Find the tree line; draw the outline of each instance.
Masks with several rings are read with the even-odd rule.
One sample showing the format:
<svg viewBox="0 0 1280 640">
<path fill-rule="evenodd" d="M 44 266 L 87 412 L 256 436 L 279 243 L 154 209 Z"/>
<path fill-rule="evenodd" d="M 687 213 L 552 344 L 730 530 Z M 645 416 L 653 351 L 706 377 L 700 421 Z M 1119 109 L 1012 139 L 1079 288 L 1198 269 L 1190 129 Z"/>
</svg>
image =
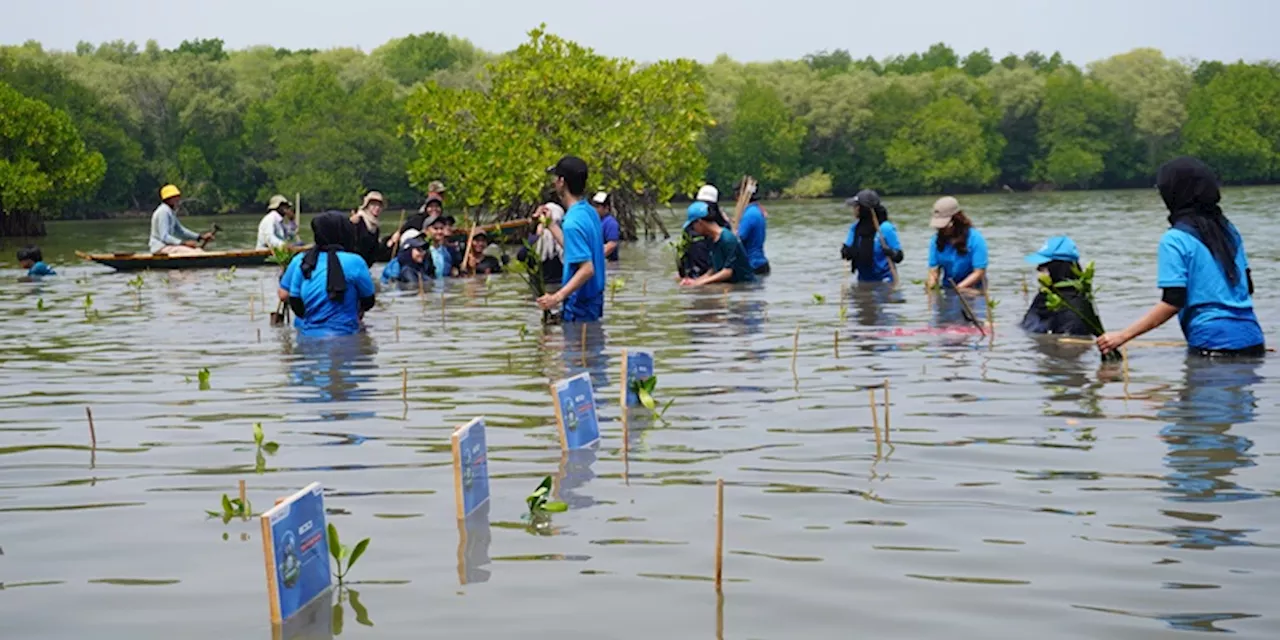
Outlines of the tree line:
<svg viewBox="0 0 1280 640">
<path fill-rule="evenodd" d="M 600 169 L 597 187 L 612 190 L 642 219 L 655 203 L 690 194 L 703 179 L 727 188 L 742 174 L 753 174 L 768 193 L 801 197 L 850 194 L 864 187 L 892 194 L 972 191 L 1150 186 L 1155 167 L 1173 155 L 1187 153 L 1203 158 L 1229 183 L 1280 182 L 1280 66 L 1272 62 L 1183 62 L 1143 48 L 1078 67 L 1056 54 L 1029 53 L 996 59 L 985 49 L 962 57 L 944 44 L 882 60 L 854 58 L 845 50 L 817 52 L 795 61 L 744 64 L 723 56 L 706 65 L 680 60 L 643 64 L 611 58 L 539 30 L 515 51 L 492 55 L 459 38 L 431 32 L 392 40 L 368 53 L 354 49 L 298 50 L 258 47 L 230 51 L 218 39 L 186 41 L 173 50 L 119 41 L 49 52 L 35 42 L 0 48 L 0 234 L 22 234 L 44 216 L 80 216 L 153 207 L 161 184 L 181 184 L 187 209 L 200 214 L 252 210 L 274 193 L 302 193 L 307 208 L 352 207 L 364 189 L 379 188 L 396 208 L 415 206 L 428 181 L 442 178 L 451 188 L 451 203 L 478 212 L 518 212 L 543 197 L 540 171 L 562 151 L 576 152 Z"/>
</svg>

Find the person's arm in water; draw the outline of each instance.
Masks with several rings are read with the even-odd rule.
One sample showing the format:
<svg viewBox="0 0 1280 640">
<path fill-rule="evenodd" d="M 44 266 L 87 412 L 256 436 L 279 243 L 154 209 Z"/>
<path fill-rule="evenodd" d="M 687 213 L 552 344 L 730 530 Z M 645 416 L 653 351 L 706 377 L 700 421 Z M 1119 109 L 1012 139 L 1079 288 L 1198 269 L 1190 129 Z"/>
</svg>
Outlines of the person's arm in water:
<svg viewBox="0 0 1280 640">
<path fill-rule="evenodd" d="M 1122 331 L 1106 333 L 1095 340 L 1099 348 L 1104 354 L 1117 349 L 1126 343 L 1162 325 L 1177 314 L 1188 302 L 1187 282 L 1189 278 L 1188 257 L 1177 236 L 1168 233 L 1162 238 L 1157 250 L 1157 284 L 1162 290 L 1162 298 L 1147 313 Z"/>
<path fill-rule="evenodd" d="M 929 269 L 925 287 L 928 292 L 938 288 L 941 277 L 941 270 L 938 259 L 936 239 L 930 241 L 929 245 L 928 260 L 928 267 Z"/>
<path fill-rule="evenodd" d="M 1109 332 L 1097 337 L 1096 342 L 1101 352 L 1105 354 L 1118 349 L 1128 342 L 1164 324 L 1178 313 L 1179 307 L 1167 301 L 1169 297 L 1169 290 L 1166 290 L 1165 298 L 1158 302 L 1143 316 L 1122 331 Z M 1185 302 L 1185 288 L 1182 292 Z"/>
<path fill-rule="evenodd" d="M 549 310 L 562 303 L 571 294 L 580 288 L 595 275 L 594 264 L 590 259 L 579 264 L 570 280 L 554 293 L 541 296 L 537 301 L 538 306 L 545 310 Z"/>
<path fill-rule="evenodd" d="M 984 268 L 982 269 L 976 269 L 968 276 L 955 285 L 957 290 L 976 290 L 982 283 L 987 270 Z"/>
<path fill-rule="evenodd" d="M 898 264 L 902 262 L 904 258 L 904 253 L 895 226 L 886 222 L 881 228 L 881 237 L 882 251 L 893 263 Z"/>
<path fill-rule="evenodd" d="M 717 272 L 707 274 L 695 279 L 686 279 L 680 283 L 684 286 L 699 286 L 721 282 L 727 282 L 733 275 L 733 268 L 724 268 Z"/>
</svg>

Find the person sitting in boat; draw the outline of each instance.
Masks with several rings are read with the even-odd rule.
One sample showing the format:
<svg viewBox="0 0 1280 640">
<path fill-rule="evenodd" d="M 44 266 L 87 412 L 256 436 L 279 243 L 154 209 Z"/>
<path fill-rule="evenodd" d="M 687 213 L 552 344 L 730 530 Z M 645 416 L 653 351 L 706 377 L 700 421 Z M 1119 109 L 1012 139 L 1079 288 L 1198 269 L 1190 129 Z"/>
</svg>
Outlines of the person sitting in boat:
<svg viewBox="0 0 1280 640">
<path fill-rule="evenodd" d="M 361 207 L 351 215 L 350 221 L 354 226 L 355 236 L 354 251 L 365 259 L 366 266 L 370 266 L 379 259 L 390 253 L 390 247 L 384 247 L 379 238 L 379 217 L 386 204 L 380 191 L 371 190 L 365 194 Z"/>
<path fill-rule="evenodd" d="M 471 241 L 470 252 L 466 257 L 467 263 L 461 271 L 469 275 L 486 275 L 502 272 L 502 266 L 500 249 L 495 245 L 491 244 L 491 239 L 485 232 L 477 232 Z"/>
<path fill-rule="evenodd" d="M 522 247 L 517 253 L 517 259 L 523 261 L 531 267 L 540 269 L 543 282 L 549 287 L 560 284 L 563 276 L 563 247 L 556 241 L 550 226 L 563 223 L 564 210 L 559 203 L 549 201 L 538 207 L 533 216 L 539 223 L 534 233 L 528 240 L 532 252 Z"/>
<path fill-rule="evenodd" d="M 710 271 L 711 267 L 710 253 L 712 243 L 706 238 L 696 235 L 689 226 L 683 230 L 684 242 L 684 248 L 679 258 L 678 265 L 678 273 L 681 278 L 698 278 Z M 710 211 L 723 218 L 723 214 L 718 205 L 718 190 L 714 185 L 706 184 L 701 187 L 697 193 L 695 201 L 706 203 Z"/>
<path fill-rule="evenodd" d="M 729 223 L 720 212 L 711 210 L 706 202 L 694 202 L 687 209 L 686 229 L 692 228 L 695 233 L 706 238 L 711 244 L 711 270 L 699 278 L 685 278 L 680 281 L 681 286 L 698 286 L 720 282 L 735 283 L 753 282 L 756 278 L 745 249 L 742 244 L 729 228 Z"/>
<path fill-rule="evenodd" d="M 604 191 L 599 191 L 592 197 L 592 205 L 597 211 L 600 218 L 606 260 L 610 262 L 617 262 L 619 258 L 618 248 L 620 244 L 620 227 L 613 211 L 611 194 Z"/>
<path fill-rule="evenodd" d="M 285 196 L 278 194 L 271 197 L 268 204 L 268 213 L 261 219 L 258 229 L 257 249 L 270 249 L 283 246 L 291 246 L 299 243 L 296 218 L 292 205 Z"/>
<path fill-rule="evenodd" d="M 435 278 L 435 266 L 432 260 L 426 260 L 429 252 L 429 245 L 419 232 L 415 230 L 410 230 L 405 233 L 406 238 L 401 245 L 402 249 L 394 259 L 389 262 L 382 272 L 381 277 L 382 284 L 398 283 L 404 285 L 416 285 Z"/>
<path fill-rule="evenodd" d="M 455 264 L 448 246 L 448 225 L 443 216 L 432 216 L 425 221 L 426 229 L 430 244 L 429 257 L 433 264 L 434 277 L 441 279 L 454 275 Z"/>
<path fill-rule="evenodd" d="M 175 185 L 167 184 L 160 189 L 161 204 L 156 208 L 152 215 L 150 228 L 149 249 L 152 254 L 177 255 L 203 253 L 202 244 L 213 239 L 213 233 L 198 233 L 188 229 L 179 222 L 176 212 L 180 205 L 181 193 Z"/>
<path fill-rule="evenodd" d="M 392 247 L 403 246 L 404 234 L 411 230 L 415 230 L 419 232 L 425 232 L 425 223 L 428 218 L 433 217 L 443 216 L 443 200 L 437 195 L 433 194 L 428 196 L 424 203 L 415 214 L 406 219 L 397 231 L 388 238 L 387 246 Z"/>
<path fill-rule="evenodd" d="M 849 230 L 845 243 L 840 250 L 842 258 L 851 262 L 852 272 L 856 274 L 858 282 L 888 282 L 892 280 L 894 273 L 889 262 L 901 263 L 904 256 L 895 226 L 888 219 L 888 213 L 875 190 L 866 189 L 859 192 L 845 203 L 853 209 L 856 218 Z"/>
<path fill-rule="evenodd" d="M 1093 336 L 1093 332 L 1080 316 L 1069 309 L 1049 310 L 1045 292 L 1041 292 L 1036 295 L 1022 321 L 1021 327 L 1030 333 L 1081 336 Z M 1025 257 L 1025 261 L 1036 267 L 1039 274 L 1047 274 L 1054 284 L 1078 278 L 1076 273 L 1080 268 L 1079 262 L 1080 256 L 1076 245 L 1068 236 L 1056 236 L 1048 239 L 1038 251 Z M 1096 318 L 1097 313 L 1091 302 L 1078 290 L 1071 288 L 1055 288 L 1055 292 L 1065 302 L 1078 311 Z"/>
<path fill-rule="evenodd" d="M 20 267 L 27 270 L 27 276 L 32 278 L 56 275 L 56 271 L 44 262 L 41 250 L 36 245 L 30 245 L 17 251 L 17 257 Z"/>
<path fill-rule="evenodd" d="M 295 315 L 295 326 L 303 336 L 339 336 L 356 334 L 360 329 L 363 314 L 374 306 L 375 298 L 374 282 L 363 258 L 352 251 L 355 240 L 353 224 L 342 212 L 331 211 L 312 218 L 311 225 L 315 242 L 309 250 L 294 256 L 281 279 L 278 294 L 280 299 L 287 302 Z"/>
</svg>

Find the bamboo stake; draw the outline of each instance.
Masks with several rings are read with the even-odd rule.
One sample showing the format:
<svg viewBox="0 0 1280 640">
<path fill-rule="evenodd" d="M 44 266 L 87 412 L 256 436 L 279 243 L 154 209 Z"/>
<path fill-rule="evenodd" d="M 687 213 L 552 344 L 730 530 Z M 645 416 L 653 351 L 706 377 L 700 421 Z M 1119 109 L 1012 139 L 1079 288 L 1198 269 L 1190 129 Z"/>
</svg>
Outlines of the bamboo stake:
<svg viewBox="0 0 1280 640">
<path fill-rule="evenodd" d="M 252 294 L 250 294 L 249 299 L 249 313 L 251 322 L 253 322 L 255 318 L 255 296 Z"/>
<path fill-rule="evenodd" d="M 93 416 L 90 407 L 86 407 L 85 409 L 87 417 L 91 439 L 91 446 L 93 450 L 96 450 L 96 433 Z"/>
<path fill-rule="evenodd" d="M 247 505 L 246 481 L 241 478 L 238 482 L 238 492 L 241 505 Z M 242 519 L 247 520 L 249 516 L 246 509 Z"/>
<path fill-rule="evenodd" d="M 647 278 L 645 278 L 642 282 L 642 296 L 647 296 Z"/>
<path fill-rule="evenodd" d="M 884 382 L 884 439 L 886 444 L 891 443 L 890 428 L 890 382 L 887 377 Z"/>
<path fill-rule="evenodd" d="M 834 331 L 833 341 L 834 355 L 835 359 L 839 359 L 839 349 L 840 335 L 838 329 Z"/>
<path fill-rule="evenodd" d="M 400 323 L 398 315 L 395 318 L 395 339 L 397 343 L 400 341 Z"/>
<path fill-rule="evenodd" d="M 587 367 L 587 326 L 585 322 L 581 325 L 580 349 L 582 366 Z"/>
<path fill-rule="evenodd" d="M 407 404 L 407 367 L 402 369 L 402 401 Z"/>
<path fill-rule="evenodd" d="M 740 184 L 741 186 L 735 206 L 733 225 L 733 230 L 737 232 L 742 214 L 749 205 L 751 196 L 757 185 L 756 180 L 749 176 L 744 176 Z"/>
<path fill-rule="evenodd" d="M 472 242 L 477 232 L 477 226 L 473 223 L 468 234 L 467 245 L 464 254 L 464 259 L 460 269 L 460 275 L 465 275 L 467 269 L 470 268 L 469 261 L 470 256 L 472 253 Z"/>
<path fill-rule="evenodd" d="M 724 483 L 723 479 L 717 479 L 716 488 L 716 521 L 715 568 L 715 587 L 717 592 L 721 592 L 722 586 L 724 519 Z"/>
<path fill-rule="evenodd" d="M 798 323 L 793 338 L 793 351 L 791 364 L 791 368 L 794 378 L 797 374 L 798 342 L 799 342 L 800 330 L 800 326 Z"/>
<path fill-rule="evenodd" d="M 873 430 L 875 435 L 875 439 L 877 452 L 879 458 L 882 445 L 882 439 L 879 426 L 878 413 L 878 409 L 874 392 L 874 388 L 868 387 L 869 398 L 870 402 L 871 415 L 873 422 Z"/>
<path fill-rule="evenodd" d="M 1129 362 L 1127 358 L 1127 347 L 1122 347 L 1120 350 L 1122 358 L 1123 370 L 1123 387 L 1125 400 L 1130 400 L 1129 383 L 1130 376 L 1129 373 Z"/>
</svg>

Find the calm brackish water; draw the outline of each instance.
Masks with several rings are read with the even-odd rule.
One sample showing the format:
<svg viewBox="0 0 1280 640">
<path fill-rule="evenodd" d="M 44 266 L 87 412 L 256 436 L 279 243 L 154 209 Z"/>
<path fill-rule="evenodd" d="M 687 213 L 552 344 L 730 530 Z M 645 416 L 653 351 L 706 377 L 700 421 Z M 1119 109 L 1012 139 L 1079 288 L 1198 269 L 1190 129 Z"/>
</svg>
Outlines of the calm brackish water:
<svg viewBox="0 0 1280 640">
<path fill-rule="evenodd" d="M 615 638 L 1162 638 L 1225 631 L 1256 639 L 1280 636 L 1279 418 L 1276 361 L 1203 365 L 1173 347 L 1132 347 L 1128 385 L 1090 349 L 1037 342 L 1016 328 L 1026 305 L 1023 257 L 1053 233 L 1069 232 L 1098 265 L 1102 319 L 1122 328 L 1156 300 L 1154 248 L 1166 225 L 1157 193 L 1145 191 L 971 197 L 962 199 L 991 244 L 997 337 L 910 334 L 954 319 L 907 281 L 899 291 L 851 288 L 843 323 L 838 309 L 851 276 L 838 254 L 850 217 L 835 201 L 769 204 L 772 277 L 754 288 L 679 291 L 664 241 L 626 245 L 617 275 L 626 280 L 582 354 L 578 335 L 541 327 L 522 283 L 513 276 L 451 283 L 427 295 L 383 293 L 358 340 L 309 342 L 269 325 L 260 303 L 250 320 L 250 298 L 272 293 L 273 268 L 148 274 L 137 300 L 126 275 L 74 260 L 72 250 L 145 250 L 146 220 L 52 223 L 43 250 L 62 275 L 40 284 L 19 283 L 12 245 L 4 247 L 0 302 L 0 636 L 7 638 L 270 638 L 259 525 L 205 517 L 244 478 L 257 511 L 314 480 L 324 483 L 329 517 L 347 540 L 373 539 L 340 606 L 343 638 L 500 637 Z M 487 531 L 473 534 L 464 550 L 454 516 L 449 433 L 477 414 L 488 417 L 493 498 Z M 1256 309 L 1272 342 L 1280 316 L 1278 246 L 1266 240 L 1280 217 L 1280 189 L 1228 189 L 1225 208 L 1245 236 L 1258 289 Z M 598 452 L 561 459 L 547 383 L 585 368 L 596 383 L 604 433 Z M 675 398 L 663 424 L 632 412 L 630 454 L 624 458 L 617 396 L 621 348 L 656 351 L 659 402 Z M 886 203 L 905 240 L 904 280 L 924 277 L 930 199 L 893 199 Z M 557 475 L 570 511 L 554 515 L 551 536 L 528 531 L 523 498 L 545 474 Z M 892 383 L 892 445 L 877 459 L 865 384 Z M 715 479 L 726 480 L 724 600 L 712 589 Z M 223 248 L 252 242 L 256 217 L 221 218 Z M 256 421 L 282 446 L 258 474 L 250 434 Z M 99 448 L 92 463 L 84 407 L 93 407 Z M 1181 340 L 1174 322 L 1146 339 Z M 401 368 L 409 368 L 408 403 L 401 402 Z M 211 371 L 208 391 L 194 381 L 201 366 Z M 85 321 L 85 293 L 101 318 Z M 797 324 L 801 333 L 793 375 L 792 344 Z"/>
</svg>

